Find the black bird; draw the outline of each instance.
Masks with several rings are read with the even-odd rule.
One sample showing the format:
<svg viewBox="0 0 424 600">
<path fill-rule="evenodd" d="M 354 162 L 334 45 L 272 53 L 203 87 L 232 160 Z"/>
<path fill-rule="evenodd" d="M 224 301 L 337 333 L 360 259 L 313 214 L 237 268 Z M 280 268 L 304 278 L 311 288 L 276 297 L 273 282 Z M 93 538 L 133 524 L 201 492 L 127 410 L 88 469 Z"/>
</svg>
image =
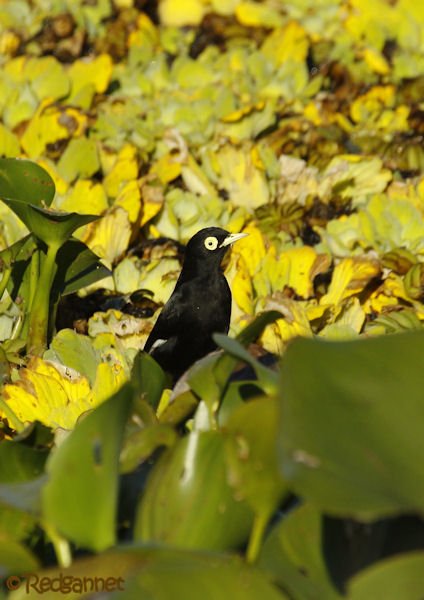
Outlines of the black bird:
<svg viewBox="0 0 424 600">
<path fill-rule="evenodd" d="M 221 262 L 230 245 L 248 234 L 242 233 L 230 234 L 229 232 L 217 227 L 209 227 L 199 231 L 188 241 L 183 267 L 173 292 L 158 318 L 146 342 L 144 350 L 150 353 L 163 369 L 171 374 L 175 380 L 197 360 L 214 350 L 216 346 L 211 335 L 216 332 L 227 333 L 230 325 L 231 309 L 231 291 L 221 268 Z"/>
</svg>

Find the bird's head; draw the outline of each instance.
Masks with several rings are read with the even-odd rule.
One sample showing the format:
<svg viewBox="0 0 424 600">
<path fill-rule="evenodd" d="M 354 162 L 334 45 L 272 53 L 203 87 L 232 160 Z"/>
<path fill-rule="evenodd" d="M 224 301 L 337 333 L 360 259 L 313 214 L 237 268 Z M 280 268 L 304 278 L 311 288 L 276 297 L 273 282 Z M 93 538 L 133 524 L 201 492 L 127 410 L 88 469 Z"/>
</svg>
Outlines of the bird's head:
<svg viewBox="0 0 424 600">
<path fill-rule="evenodd" d="M 244 233 L 230 233 L 223 229 L 216 227 L 209 227 L 201 230 L 194 235 L 189 241 L 186 247 L 186 251 L 184 263 L 184 267 L 191 265 L 207 268 L 210 264 L 210 268 L 219 267 L 225 254 L 232 244 L 248 234 Z"/>
</svg>

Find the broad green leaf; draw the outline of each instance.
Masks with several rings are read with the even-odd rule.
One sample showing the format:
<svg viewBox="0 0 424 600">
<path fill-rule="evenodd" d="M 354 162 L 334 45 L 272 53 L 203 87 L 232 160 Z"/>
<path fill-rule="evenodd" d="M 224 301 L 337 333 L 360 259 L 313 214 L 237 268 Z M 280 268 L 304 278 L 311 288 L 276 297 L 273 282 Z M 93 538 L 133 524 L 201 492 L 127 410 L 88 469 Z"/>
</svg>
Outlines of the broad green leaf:
<svg viewBox="0 0 424 600">
<path fill-rule="evenodd" d="M 32 161 L 22 159 L 8 158 L 0 158 L 0 198 L 14 200 L 32 204 L 39 207 L 50 206 L 55 194 L 55 186 L 53 181 L 49 174 L 41 167 Z"/>
<path fill-rule="evenodd" d="M 79 545 L 98 551 L 102 550 L 114 544 L 116 537 L 115 525 L 118 489 L 118 460 L 123 429 L 129 413 L 132 397 L 131 389 L 128 385 L 80 421 L 74 430 L 51 455 L 47 467 L 49 479 L 43 491 L 43 517 L 47 523 Z"/>
<path fill-rule="evenodd" d="M 92 215 L 54 211 L 49 209 L 42 208 L 31 203 L 21 201 L 7 198 L 2 199 L 15 213 L 24 223 L 33 234 L 48 245 L 54 245 L 59 247 L 65 243 L 76 230 L 86 224 L 98 219 L 99 215 Z"/>
<path fill-rule="evenodd" d="M 329 600 L 340 600 L 341 596 L 336 590 L 331 580 L 324 548 L 335 547 L 334 540 L 328 540 L 325 535 L 324 524 L 324 517 L 312 504 L 298 505 L 287 514 L 273 527 L 262 548 L 258 562 L 258 566 L 265 571 L 273 574 L 277 583 L 295 600 L 315 600 L 320 597 Z"/>
<path fill-rule="evenodd" d="M 238 498 L 234 489 L 229 485 L 225 454 L 225 439 L 222 434 L 212 431 L 195 431 L 182 439 L 170 449 L 165 451 L 150 474 L 145 491 L 138 507 L 135 529 L 135 539 L 145 542 L 160 542 L 186 548 L 201 548 L 213 550 L 229 550 L 238 547 L 246 541 L 252 521 L 251 512 L 244 502 Z"/>
<path fill-rule="evenodd" d="M 275 394 L 277 389 L 278 376 L 276 372 L 264 366 L 249 353 L 236 339 L 232 339 L 223 334 L 215 333 L 213 336 L 214 341 L 231 356 L 244 362 L 252 367 L 258 379 L 258 383 L 267 394 Z"/>
<path fill-rule="evenodd" d="M 97 556 L 80 559 L 67 568 L 43 570 L 37 573 L 38 578 L 45 576 L 53 579 L 73 577 L 73 581 L 80 580 L 82 586 L 85 578 L 89 586 L 88 579 L 102 578 L 97 587 L 87 588 L 87 593 L 100 593 L 106 598 L 112 597 L 127 600 L 138 598 L 160 600 L 168 600 L 172 598 L 188 600 L 197 600 L 206 594 L 209 600 L 220 600 L 227 598 L 233 600 L 288 600 L 288 596 L 277 589 L 263 572 L 247 566 L 239 557 L 206 552 L 198 552 L 145 545 L 135 545 L 120 547 Z M 30 586 L 28 591 L 23 583 L 20 589 L 10 595 L 10 600 L 32 600 L 39 598 L 40 592 Z M 70 600 L 78 600 L 81 596 L 81 591 L 77 588 L 67 590 L 66 597 Z M 57 599 L 57 591 L 46 591 L 42 596 L 47 600 Z M 105 590 L 105 582 L 110 577 L 109 595 Z M 33 576 L 28 583 L 36 584 L 37 580 Z"/>
<path fill-rule="evenodd" d="M 88 286 L 110 275 L 111 271 L 100 261 L 98 256 L 83 243 L 72 237 L 63 244 L 59 250 L 56 259 L 58 268 L 53 285 L 53 293 L 57 293 L 62 296 L 77 292 L 84 287 Z"/>
<path fill-rule="evenodd" d="M 166 376 L 163 370 L 149 354 L 140 352 L 134 360 L 131 375 L 131 382 L 138 397 L 147 401 L 150 406 L 155 410 L 157 409 L 166 383 Z"/>
<path fill-rule="evenodd" d="M 285 491 L 285 486 L 278 469 L 277 437 L 278 431 L 278 406 L 275 399 L 267 397 L 253 399 L 234 410 L 225 426 L 225 430 L 232 434 L 232 439 L 229 443 L 229 454 L 232 471 L 231 479 L 235 487 L 252 507 L 256 514 L 261 514 L 268 518 L 281 502 Z"/>
<path fill-rule="evenodd" d="M 145 426 L 141 429 L 136 431 L 128 436 L 124 442 L 120 458 L 120 473 L 128 473 L 134 470 L 140 464 L 146 460 L 152 455 L 154 451 L 161 447 L 170 447 L 178 440 L 178 435 L 174 427 L 167 424 L 154 424 Z"/>
<path fill-rule="evenodd" d="M 424 553 L 419 551 L 398 555 L 384 560 L 360 572 L 353 577 L 349 584 L 348 600 L 365 600 L 383 598 L 387 600 L 421 600 L 423 596 L 423 585 L 422 576 L 424 565 Z"/>
<path fill-rule="evenodd" d="M 2 535 L 0 539 L 0 577 L 4 578 L 9 575 L 16 575 L 19 573 L 24 573 L 33 572 L 40 568 L 40 563 L 32 553 L 22 544 L 11 538 L 8 538 Z"/>
<path fill-rule="evenodd" d="M 48 453 L 44 450 L 38 450 L 22 443 L 11 441 L 2 441 L 0 444 L 0 479 L 2 483 L 11 483 L 33 479 L 42 473 L 45 461 Z"/>
<path fill-rule="evenodd" d="M 259 315 L 246 327 L 237 335 L 236 340 L 243 346 L 247 346 L 258 338 L 266 327 L 284 316 L 279 311 L 266 311 Z M 237 358 L 226 354 L 219 359 L 214 367 L 214 376 L 222 390 L 226 384 L 231 373 L 237 363 Z"/>
<path fill-rule="evenodd" d="M 239 496 L 245 498 L 247 503 L 251 506 L 255 514 L 255 519 L 247 554 L 249 562 L 256 560 L 267 525 L 274 512 L 282 502 L 284 497 L 287 493 L 287 487 L 279 473 L 277 445 L 278 437 L 278 404 L 274 398 L 266 398 L 254 399 L 234 410 L 225 427 L 232 435 L 228 441 L 227 452 L 232 484 L 236 489 Z"/>
<path fill-rule="evenodd" d="M 282 363 L 281 380 L 280 464 L 283 475 L 294 490 L 328 513 L 370 519 L 401 512 L 421 512 L 423 507 L 424 473 L 421 462 L 416 458 L 424 454 L 424 442 L 420 432 L 420 415 L 422 411 L 422 363 L 424 352 L 424 333 L 420 331 L 347 342 L 330 342 L 302 339 L 294 341 L 289 347 Z"/>
</svg>

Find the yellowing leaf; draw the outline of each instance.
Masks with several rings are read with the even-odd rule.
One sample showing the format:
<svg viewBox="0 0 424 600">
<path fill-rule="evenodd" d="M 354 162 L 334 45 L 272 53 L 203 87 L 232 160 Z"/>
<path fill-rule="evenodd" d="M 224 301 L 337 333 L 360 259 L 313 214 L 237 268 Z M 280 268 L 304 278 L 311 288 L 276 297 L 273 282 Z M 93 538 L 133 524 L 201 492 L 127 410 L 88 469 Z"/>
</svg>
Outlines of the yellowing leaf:
<svg viewBox="0 0 424 600">
<path fill-rule="evenodd" d="M 141 194 L 139 185 L 137 181 L 130 181 L 124 185 L 114 203 L 114 206 L 119 206 L 126 210 L 131 223 L 135 223 L 139 220 L 142 208 L 141 203 Z"/>
<path fill-rule="evenodd" d="M 21 144 L 28 157 L 32 158 L 40 156 L 44 151 L 47 145 L 69 137 L 69 133 L 66 127 L 60 124 L 59 119 L 60 114 L 55 106 L 49 106 L 50 100 L 41 103 L 36 113 L 33 117 L 21 138 Z"/>
<path fill-rule="evenodd" d="M 248 260 L 247 262 L 242 255 L 237 258 L 235 272 L 231 284 L 232 294 L 233 300 L 237 305 L 245 314 L 250 315 L 254 314 L 253 289 Z M 232 311 L 232 317 L 234 320 L 234 311 Z"/>
<path fill-rule="evenodd" d="M 138 171 L 137 152 L 136 148 L 130 144 L 126 144 L 120 151 L 111 170 L 104 179 L 103 183 L 108 196 L 112 197 L 116 197 L 119 193 L 124 183 L 137 178 Z"/>
<path fill-rule="evenodd" d="M 118 363 L 113 363 L 113 364 L 102 362 L 97 367 L 95 383 L 92 390 L 92 394 L 96 405 L 101 403 L 110 397 L 122 387 L 128 378 L 122 365 Z"/>
<path fill-rule="evenodd" d="M 330 285 L 327 293 L 320 300 L 320 305 L 338 305 L 343 299 L 362 291 L 369 282 L 380 274 L 380 266 L 377 260 L 364 257 L 345 258 L 335 267 Z"/>
<path fill-rule="evenodd" d="M 370 48 L 364 49 L 363 56 L 365 61 L 372 71 L 376 73 L 381 75 L 385 75 L 390 72 L 390 68 L 386 60 L 382 54 L 374 49 Z"/>
<path fill-rule="evenodd" d="M 335 320 L 324 327 L 319 333 L 320 336 L 332 339 L 349 339 L 359 334 L 364 324 L 366 315 L 364 310 L 360 303 L 358 298 L 355 297 L 345 300 L 337 313 Z"/>
<path fill-rule="evenodd" d="M 161 0 L 159 4 L 159 14 L 161 22 L 166 26 L 181 27 L 187 25 L 197 25 L 202 21 L 207 9 L 205 2 L 201 0 L 179 0 L 177 4 L 174 0 Z"/>
<path fill-rule="evenodd" d="M 31 86 L 39 100 L 48 99 L 55 100 L 61 98 L 67 95 L 70 89 L 70 82 L 61 63 L 54 56 L 47 56 L 38 58 L 29 58 L 25 64 L 23 76 L 31 82 Z"/>
<path fill-rule="evenodd" d="M 20 371 L 20 378 L 17 383 L 5 385 L 3 392 L 3 398 L 22 423 L 38 420 L 48 427 L 70 429 L 74 426 L 79 416 L 94 407 L 88 381 L 85 377 L 65 369 L 62 374 L 56 367 L 40 358 L 34 358 L 27 367 Z M 11 427 L 19 428 L 19 422 L 10 422 Z"/>
<path fill-rule="evenodd" d="M 266 27 L 277 27 L 282 24 L 283 20 L 281 13 L 267 5 L 251 1 L 242 1 L 237 4 L 235 11 L 235 15 L 241 24 L 253 27 L 261 26 Z"/>
<path fill-rule="evenodd" d="M 237 255 L 238 253 L 243 258 L 247 269 L 251 277 L 254 276 L 261 262 L 266 255 L 266 250 L 264 240 L 261 232 L 255 224 L 251 223 L 243 229 L 243 233 L 249 234 L 244 238 L 240 239 L 233 248 L 232 253 Z"/>
<path fill-rule="evenodd" d="M 167 153 L 161 157 L 153 164 L 150 172 L 156 175 L 160 180 L 164 184 L 168 183 L 172 181 L 181 175 L 182 165 L 180 161 L 175 159 L 175 156 L 171 153 Z"/>
<path fill-rule="evenodd" d="M 228 145 L 220 150 L 217 156 L 220 173 L 219 176 L 220 187 L 228 191 L 230 198 L 234 205 L 255 208 L 267 203 L 269 199 L 269 191 L 264 174 L 254 166 L 251 154 Z"/>
<path fill-rule="evenodd" d="M 101 54 L 93 59 L 80 59 L 74 62 L 69 69 L 68 73 L 72 86 L 70 101 L 79 94 L 86 86 L 92 90 L 92 95 L 95 93 L 103 93 L 109 84 L 111 77 L 113 67 L 112 60 L 109 54 Z"/>
<path fill-rule="evenodd" d="M 283 297 L 280 293 L 276 293 L 264 302 L 260 302 L 260 310 L 279 310 L 285 317 L 278 320 L 272 325 L 266 328 L 261 338 L 261 341 L 265 349 L 276 354 L 281 354 L 287 342 L 291 339 L 299 336 L 306 337 L 312 336 L 312 332 L 309 321 L 307 317 L 307 304 Z"/>
<path fill-rule="evenodd" d="M 144 226 L 148 222 L 159 213 L 162 208 L 164 202 L 164 198 L 162 188 L 151 186 L 144 182 L 141 184 L 142 202 L 142 215 L 140 227 Z"/>
<path fill-rule="evenodd" d="M 327 255 L 318 256 L 315 250 L 308 246 L 303 246 L 305 247 L 289 249 L 280 256 L 279 264 L 279 268 L 287 270 L 287 285 L 295 291 L 297 295 L 305 299 L 310 297 L 313 293 L 313 279 L 318 274 L 324 272 L 329 268 L 330 260 Z"/>
<path fill-rule="evenodd" d="M 61 157 L 58 163 L 58 168 L 59 172 L 67 182 L 73 182 L 77 177 L 81 177 L 85 178 L 94 175 L 98 170 L 100 165 L 95 141 L 84 137 L 71 140 Z"/>
<path fill-rule="evenodd" d="M 82 179 L 78 179 L 74 186 L 70 190 L 63 200 L 58 204 L 58 208 L 65 211 L 72 212 L 77 212 L 85 214 L 92 214 L 101 215 L 108 207 L 107 198 L 102 185 L 99 183 L 95 183 L 91 180 Z"/>
<path fill-rule="evenodd" d="M 306 32 L 298 22 L 292 21 L 284 27 L 276 29 L 267 37 L 262 46 L 262 52 L 277 65 L 281 65 L 289 60 L 299 63 L 304 63 L 308 52 L 308 38 Z"/>
<path fill-rule="evenodd" d="M 0 156 L 11 157 L 18 157 L 20 153 L 20 147 L 18 139 L 12 132 L 1 123 L 0 124 Z"/>
<path fill-rule="evenodd" d="M 84 234 L 80 239 L 86 243 L 92 250 L 96 254 L 101 258 L 105 259 L 107 265 L 111 266 L 115 260 L 119 258 L 124 252 L 127 249 L 131 234 L 131 226 L 127 212 L 120 207 L 112 208 L 112 209 L 100 219 L 90 224 L 87 228 Z"/>
</svg>

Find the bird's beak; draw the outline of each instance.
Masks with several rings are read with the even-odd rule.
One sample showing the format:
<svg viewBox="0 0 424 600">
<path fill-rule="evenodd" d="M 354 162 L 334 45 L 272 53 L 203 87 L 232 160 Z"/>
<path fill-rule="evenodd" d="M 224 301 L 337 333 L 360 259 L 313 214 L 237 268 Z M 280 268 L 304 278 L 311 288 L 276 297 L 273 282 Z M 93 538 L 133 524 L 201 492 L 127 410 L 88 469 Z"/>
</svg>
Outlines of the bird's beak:
<svg viewBox="0 0 424 600">
<path fill-rule="evenodd" d="M 232 233 L 234 234 L 229 234 L 219 246 L 220 248 L 225 247 L 231 245 L 236 241 L 248 235 L 247 233 Z"/>
</svg>

